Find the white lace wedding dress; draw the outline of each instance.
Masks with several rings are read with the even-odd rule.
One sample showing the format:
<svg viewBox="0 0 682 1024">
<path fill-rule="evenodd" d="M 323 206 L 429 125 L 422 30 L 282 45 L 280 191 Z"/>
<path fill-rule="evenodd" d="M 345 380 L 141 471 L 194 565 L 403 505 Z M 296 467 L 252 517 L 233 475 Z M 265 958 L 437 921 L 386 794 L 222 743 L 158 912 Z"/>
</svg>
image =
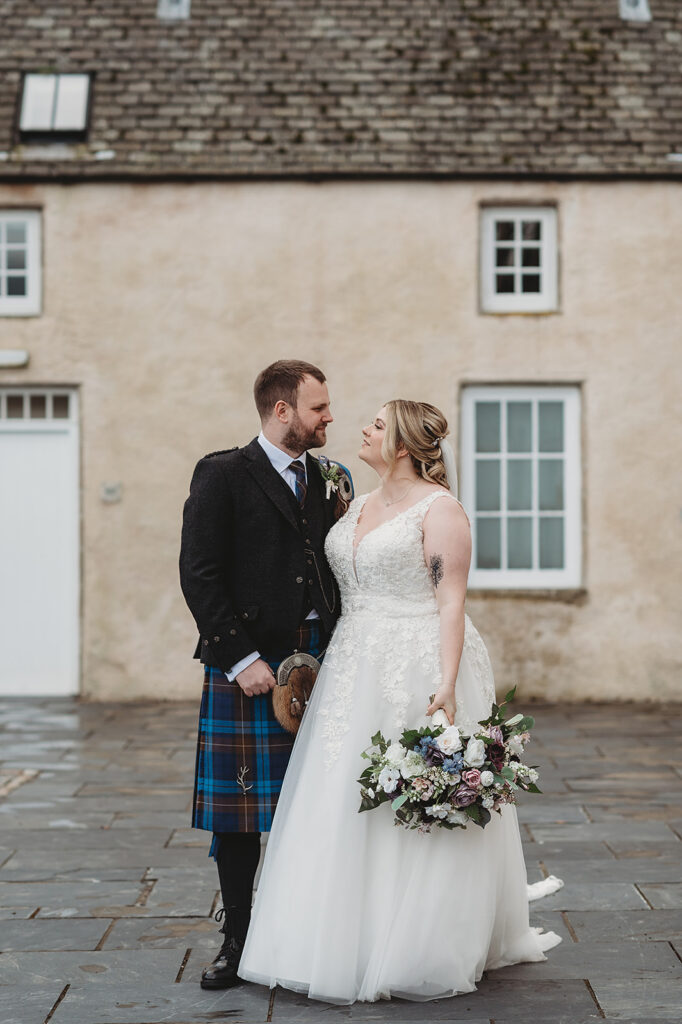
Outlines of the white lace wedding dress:
<svg viewBox="0 0 682 1024">
<path fill-rule="evenodd" d="M 389 804 L 360 815 L 358 778 L 366 763 L 360 756 L 376 730 L 396 740 L 403 729 L 429 723 L 424 712 L 440 681 L 439 620 L 435 595 L 424 560 L 422 522 L 434 500 L 456 500 L 444 491 L 433 492 L 363 537 L 354 551 L 356 527 L 366 496 L 359 496 L 327 536 L 326 553 L 341 588 L 342 610 L 293 751 L 273 825 L 239 973 L 244 979 L 272 986 L 278 984 L 321 1000 L 340 1003 L 394 996 L 422 1000 L 471 991 L 484 970 L 544 958 L 543 951 L 560 941 L 555 934 L 540 935 L 529 927 L 525 870 L 515 808 L 508 806 L 483 830 L 472 824 L 464 831 L 435 830 L 427 836 L 395 827 Z M 494 696 L 493 674 L 484 642 L 467 616 L 463 651 L 457 683 L 457 724 L 467 727 L 488 716 Z"/>
</svg>

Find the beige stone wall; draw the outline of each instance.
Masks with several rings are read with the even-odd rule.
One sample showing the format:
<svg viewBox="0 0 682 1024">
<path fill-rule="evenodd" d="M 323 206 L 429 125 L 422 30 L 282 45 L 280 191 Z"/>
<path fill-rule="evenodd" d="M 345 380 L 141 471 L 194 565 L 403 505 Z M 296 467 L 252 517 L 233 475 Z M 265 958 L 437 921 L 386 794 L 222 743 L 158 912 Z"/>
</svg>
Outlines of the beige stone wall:
<svg viewBox="0 0 682 1024">
<path fill-rule="evenodd" d="M 319 363 L 328 375 L 335 414 L 328 452 L 351 465 L 360 492 L 374 485 L 369 472 L 356 459 L 360 428 L 389 396 L 430 399 L 447 411 L 456 441 L 460 384 L 464 382 L 579 382 L 583 383 L 585 594 L 572 600 L 508 596 L 472 596 L 469 610 L 489 644 L 500 688 L 517 681 L 522 695 L 569 699 L 679 698 L 679 567 L 681 426 L 679 421 L 682 203 L 675 184 L 348 183 L 336 184 L 0 186 L 0 205 L 38 204 L 44 208 L 44 313 L 39 319 L 0 319 L 0 348 L 27 348 L 32 356 L 28 369 L 0 372 L 1 384 L 73 384 L 81 386 L 83 518 L 83 694 L 96 699 L 198 696 L 201 672 L 191 658 L 196 632 L 178 588 L 177 559 L 181 511 L 195 460 L 207 451 L 247 442 L 258 430 L 250 392 L 257 370 L 277 357 L 299 356 Z M 483 316 L 477 312 L 478 203 L 555 200 L 559 203 L 561 312 L 546 316 Z M 99 497 L 102 482 L 123 482 L 123 501 L 106 506 Z"/>
</svg>

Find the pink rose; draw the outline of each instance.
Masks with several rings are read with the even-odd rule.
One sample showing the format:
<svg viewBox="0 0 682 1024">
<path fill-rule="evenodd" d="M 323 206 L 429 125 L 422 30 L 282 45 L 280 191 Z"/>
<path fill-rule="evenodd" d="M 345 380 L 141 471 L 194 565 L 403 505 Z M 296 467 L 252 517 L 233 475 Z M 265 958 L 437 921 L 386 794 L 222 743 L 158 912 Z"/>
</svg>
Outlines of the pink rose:
<svg viewBox="0 0 682 1024">
<path fill-rule="evenodd" d="M 475 802 L 477 795 L 473 790 L 465 786 L 460 786 L 455 793 L 453 799 L 454 805 L 459 808 L 467 806 Z"/>
<path fill-rule="evenodd" d="M 462 780 L 468 788 L 475 789 L 480 785 L 481 775 L 480 771 L 476 767 L 462 771 L 461 776 Z"/>
</svg>

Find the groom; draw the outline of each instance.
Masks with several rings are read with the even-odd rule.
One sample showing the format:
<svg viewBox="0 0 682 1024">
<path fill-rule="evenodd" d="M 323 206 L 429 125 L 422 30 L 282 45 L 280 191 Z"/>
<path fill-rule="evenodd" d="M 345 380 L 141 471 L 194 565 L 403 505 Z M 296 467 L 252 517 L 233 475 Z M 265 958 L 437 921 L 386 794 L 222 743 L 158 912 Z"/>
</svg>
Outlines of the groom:
<svg viewBox="0 0 682 1024">
<path fill-rule="evenodd" d="M 184 512 L 180 569 L 182 590 L 201 634 L 195 654 L 206 666 L 199 724 L 192 826 L 213 832 L 212 853 L 217 862 L 223 905 L 223 946 L 212 964 L 202 972 L 202 988 L 228 988 L 238 982 L 237 970 L 250 918 L 253 885 L 260 854 L 260 832 L 269 831 L 294 739 L 274 718 L 271 696 L 278 664 L 295 650 L 321 656 L 340 610 L 339 592 L 324 554 L 325 535 L 343 510 L 339 489 L 326 486 L 324 465 L 307 453 L 326 444 L 326 426 L 333 421 L 325 376 L 317 366 L 298 360 L 279 360 L 260 372 L 253 394 L 263 429 L 248 446 L 206 455 L 196 466 Z"/>
</svg>

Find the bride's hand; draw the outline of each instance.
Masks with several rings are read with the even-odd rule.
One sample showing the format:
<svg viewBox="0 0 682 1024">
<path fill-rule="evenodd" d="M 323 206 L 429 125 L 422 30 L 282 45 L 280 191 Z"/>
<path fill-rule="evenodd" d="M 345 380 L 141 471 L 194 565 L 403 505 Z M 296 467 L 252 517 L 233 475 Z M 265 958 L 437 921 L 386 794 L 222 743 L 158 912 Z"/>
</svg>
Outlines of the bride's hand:
<svg viewBox="0 0 682 1024">
<path fill-rule="evenodd" d="M 426 715 L 431 716 L 439 709 L 443 710 L 450 724 L 453 726 L 456 712 L 456 702 L 454 688 L 450 686 L 444 685 L 439 688 L 432 701 L 427 708 Z"/>
</svg>

